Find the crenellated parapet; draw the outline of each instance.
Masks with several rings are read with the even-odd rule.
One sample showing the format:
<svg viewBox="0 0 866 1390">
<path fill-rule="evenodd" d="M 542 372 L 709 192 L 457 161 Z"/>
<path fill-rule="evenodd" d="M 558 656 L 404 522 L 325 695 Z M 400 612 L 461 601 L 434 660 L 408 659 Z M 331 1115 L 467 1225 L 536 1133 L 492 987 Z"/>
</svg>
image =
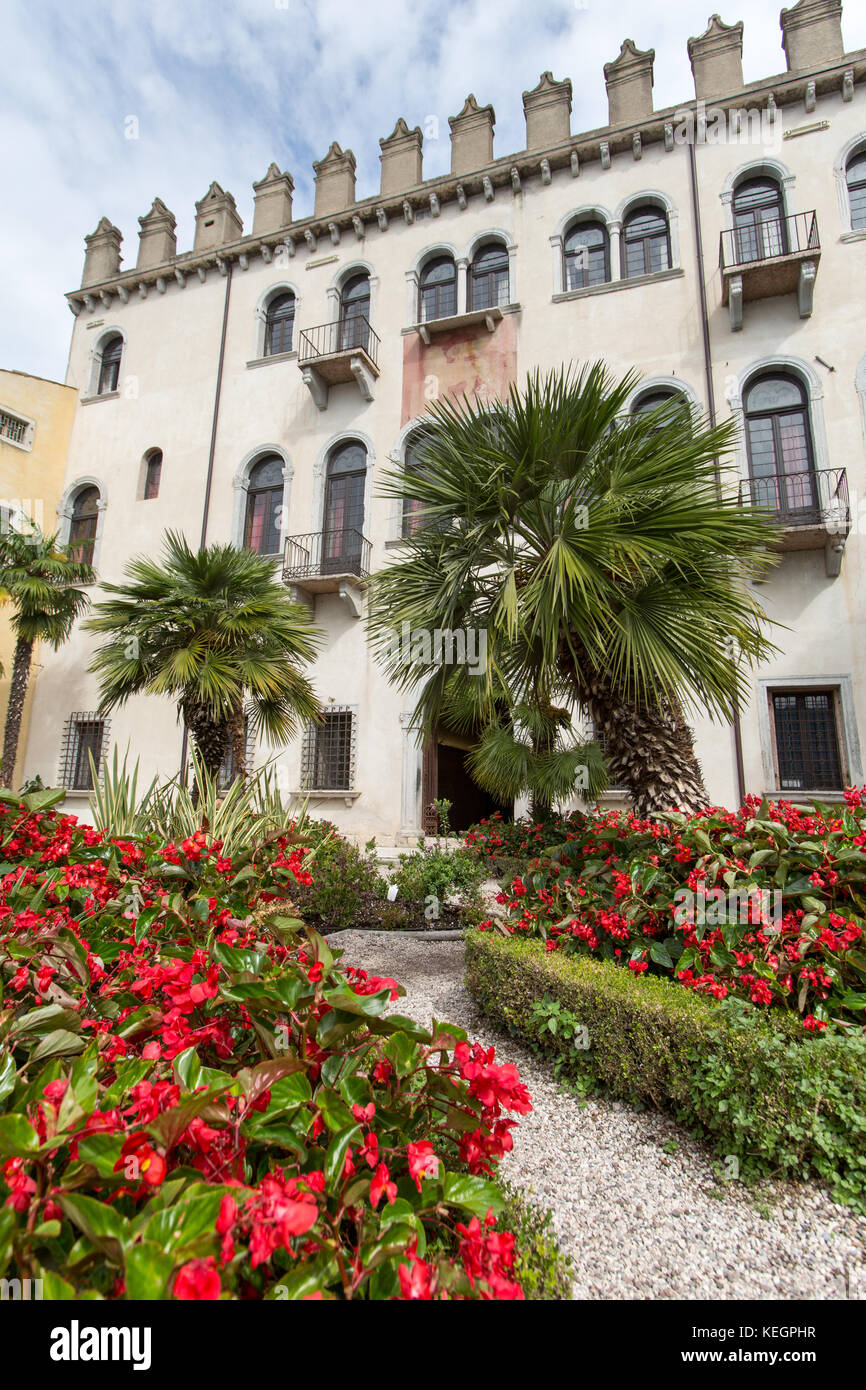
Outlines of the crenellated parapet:
<svg viewBox="0 0 866 1390">
<path fill-rule="evenodd" d="M 856 84 L 866 82 L 866 51 L 844 54 L 840 0 L 803 0 L 780 13 L 781 39 L 788 70 L 744 86 L 742 69 L 743 25 L 711 15 L 704 33 L 687 41 L 695 94 L 675 107 L 653 108 L 653 49 L 642 50 L 626 38 L 617 57 L 603 66 L 608 100 L 608 123 L 580 134 L 571 133 L 572 82 L 544 71 L 535 87 L 523 93 L 527 146 L 518 152 L 497 156 L 494 146 L 495 112 L 470 94 L 458 114 L 450 116 L 451 172 L 425 181 L 423 177 L 423 134 L 400 116 L 390 134 L 380 139 L 381 184 L 377 193 L 357 198 L 355 154 L 335 141 L 314 165 L 315 193 L 312 213 L 297 219 L 293 206 L 293 176 L 274 162 L 254 185 L 254 211 L 251 231 L 246 234 L 234 198 L 215 181 L 197 204 L 193 250 L 177 252 L 175 216 L 158 197 L 140 223 L 138 257 L 134 269 L 121 270 L 121 231 L 105 217 L 87 238 L 82 288 L 67 296 L 73 313 L 116 295 L 124 301 L 205 279 L 213 270 L 224 276 L 232 263 L 245 271 L 252 257 L 315 255 L 321 247 L 380 235 L 397 225 L 411 225 L 419 214 L 438 216 L 448 204 L 461 211 L 477 199 L 520 198 L 532 183 L 544 186 L 561 177 L 576 178 L 591 163 L 606 172 L 619 157 L 638 159 L 654 144 L 670 155 L 677 147 L 675 132 L 682 124 L 707 122 L 707 103 L 722 113 L 763 112 L 797 104 L 810 114 L 824 94 L 851 100 Z"/>
</svg>

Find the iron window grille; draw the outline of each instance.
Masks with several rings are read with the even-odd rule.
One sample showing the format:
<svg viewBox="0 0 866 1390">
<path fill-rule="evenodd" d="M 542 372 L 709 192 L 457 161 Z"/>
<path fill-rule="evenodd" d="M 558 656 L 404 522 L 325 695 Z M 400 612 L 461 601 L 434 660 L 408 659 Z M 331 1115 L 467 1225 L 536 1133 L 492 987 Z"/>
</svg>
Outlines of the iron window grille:
<svg viewBox="0 0 866 1390">
<path fill-rule="evenodd" d="M 217 785 L 219 790 L 227 791 L 238 776 L 234 763 L 231 741 L 229 743 L 217 773 Z M 247 774 L 252 769 L 255 753 L 255 735 L 251 713 L 248 708 L 244 714 L 244 729 L 245 759 Z"/>
<path fill-rule="evenodd" d="M 351 790 L 354 786 L 356 751 L 356 723 L 355 710 L 349 706 L 328 706 L 320 722 L 312 722 L 306 726 L 302 751 L 302 789 L 307 790 Z"/>
<path fill-rule="evenodd" d="M 25 444 L 28 426 L 28 422 L 0 409 L 0 437 L 15 443 Z"/>
<path fill-rule="evenodd" d="M 770 691 L 778 770 L 778 784 L 780 789 L 793 791 L 811 789 L 842 790 L 842 763 L 836 716 L 836 689 L 800 691 Z"/>
<path fill-rule="evenodd" d="M 68 790 L 88 791 L 93 789 L 90 754 L 97 769 L 97 777 L 101 776 L 108 743 L 110 721 L 99 717 L 95 712 L 73 712 L 65 722 L 61 747 L 59 775 L 59 784 Z"/>
</svg>

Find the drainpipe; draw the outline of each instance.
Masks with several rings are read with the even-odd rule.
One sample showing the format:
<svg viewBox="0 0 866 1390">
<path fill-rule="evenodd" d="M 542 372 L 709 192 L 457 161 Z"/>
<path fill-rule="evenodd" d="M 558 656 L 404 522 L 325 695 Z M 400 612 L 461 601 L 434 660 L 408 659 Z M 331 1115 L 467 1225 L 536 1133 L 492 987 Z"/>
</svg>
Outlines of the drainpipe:
<svg viewBox="0 0 866 1390">
<path fill-rule="evenodd" d="M 701 217 L 696 162 L 695 141 L 687 142 L 694 227 L 706 387 L 709 419 L 713 426 L 716 422 L 716 412 L 706 288 Z M 735 695 L 732 723 L 738 802 L 740 806 L 746 797 L 741 723 L 738 702 Z M 722 497 L 718 465 L 716 469 L 716 484 L 717 496 Z"/>
<path fill-rule="evenodd" d="M 200 551 L 205 547 L 212 487 L 216 441 L 223 374 L 232 278 L 232 261 L 226 260 L 226 285 L 215 391 L 212 416 L 212 422 L 199 547 Z M 184 722 L 181 753 L 180 778 L 185 779 L 187 762 L 189 730 Z"/>
</svg>

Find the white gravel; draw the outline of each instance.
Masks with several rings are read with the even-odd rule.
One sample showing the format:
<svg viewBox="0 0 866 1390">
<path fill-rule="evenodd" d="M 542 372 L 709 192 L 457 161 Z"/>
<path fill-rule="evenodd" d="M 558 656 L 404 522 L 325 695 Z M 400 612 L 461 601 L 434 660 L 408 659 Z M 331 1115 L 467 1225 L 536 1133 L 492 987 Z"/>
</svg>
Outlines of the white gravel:
<svg viewBox="0 0 866 1390">
<path fill-rule="evenodd" d="M 514 1150 L 502 1164 L 502 1174 L 552 1212 L 560 1247 L 573 1258 L 573 1292 L 576 1299 L 866 1299 L 866 1221 L 812 1185 L 776 1181 L 750 1186 L 718 1179 L 714 1155 L 666 1116 L 597 1098 L 582 1103 L 555 1084 L 551 1067 L 502 1034 L 480 1014 L 463 983 L 463 944 L 348 932 L 331 937 L 331 943 L 345 950 L 347 962 L 397 979 L 408 991 L 394 1008 L 428 1025 L 432 1016 L 465 1027 L 471 1036 L 497 1048 L 497 1060 L 515 1062 L 531 1093 L 534 1109 L 514 1131 Z"/>
</svg>

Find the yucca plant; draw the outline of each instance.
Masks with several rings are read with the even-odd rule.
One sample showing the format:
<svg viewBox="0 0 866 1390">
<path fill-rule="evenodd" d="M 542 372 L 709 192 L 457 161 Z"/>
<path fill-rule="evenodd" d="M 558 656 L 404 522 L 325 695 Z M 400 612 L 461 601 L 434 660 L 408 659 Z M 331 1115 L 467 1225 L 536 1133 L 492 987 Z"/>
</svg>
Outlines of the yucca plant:
<svg viewBox="0 0 866 1390">
<path fill-rule="evenodd" d="M 115 745 L 111 765 L 104 764 L 100 773 L 90 753 L 92 791 L 89 803 L 92 821 L 95 827 L 117 837 L 128 838 L 138 833 L 141 818 L 155 790 L 157 782 L 156 776 L 142 796 L 138 797 L 139 762 L 137 758 L 130 772 L 128 767 L 129 747 L 125 751 L 122 763 Z"/>
</svg>

